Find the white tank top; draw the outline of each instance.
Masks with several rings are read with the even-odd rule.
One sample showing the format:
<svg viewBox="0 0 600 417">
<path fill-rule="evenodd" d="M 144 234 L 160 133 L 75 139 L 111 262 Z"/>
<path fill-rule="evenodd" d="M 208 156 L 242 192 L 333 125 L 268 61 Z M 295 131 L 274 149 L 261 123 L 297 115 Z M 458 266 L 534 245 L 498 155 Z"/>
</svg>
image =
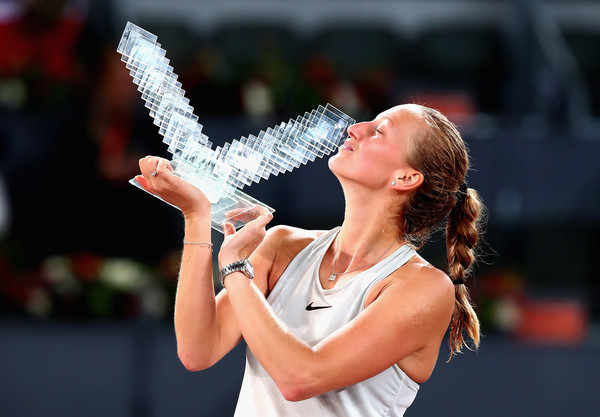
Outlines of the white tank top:
<svg viewBox="0 0 600 417">
<path fill-rule="evenodd" d="M 406 245 L 401 247 L 375 265 L 332 289 L 322 289 L 319 278 L 319 271 L 322 260 L 338 231 L 339 227 L 326 233 L 312 242 L 292 260 L 274 287 L 267 299 L 276 314 L 298 338 L 313 346 L 353 319 L 363 310 L 366 297 L 373 285 L 388 276 L 416 254 L 415 250 Z M 367 380 L 345 388 L 328 392 L 306 400 L 295 402 L 285 400 L 273 381 L 249 349 L 247 349 L 245 373 L 235 413 L 235 417 L 281 417 L 285 416 L 314 417 L 338 416 L 349 417 L 383 416 L 400 417 L 411 404 L 416 396 L 420 384 L 413 381 L 396 365 Z"/>
</svg>

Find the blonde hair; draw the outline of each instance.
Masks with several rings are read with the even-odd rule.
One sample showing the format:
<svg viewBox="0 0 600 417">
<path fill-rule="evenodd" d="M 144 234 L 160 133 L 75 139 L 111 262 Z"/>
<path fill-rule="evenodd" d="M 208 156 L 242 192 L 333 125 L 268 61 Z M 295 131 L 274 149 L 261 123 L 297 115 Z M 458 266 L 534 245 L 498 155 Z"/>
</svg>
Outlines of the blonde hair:
<svg viewBox="0 0 600 417">
<path fill-rule="evenodd" d="M 408 164 L 422 173 L 424 177 L 423 183 L 403 205 L 397 217 L 401 235 L 419 248 L 423 246 L 433 231 L 437 230 L 446 219 L 446 246 L 449 275 L 455 284 L 455 302 L 449 332 L 450 359 L 454 354 L 461 352 L 463 345 L 470 349 L 463 335 L 463 330 L 468 334 L 477 349 L 480 341 L 480 325 L 467 289 L 464 283 L 476 258 L 476 248 L 481 230 L 484 206 L 477 192 L 473 189 L 466 186 L 465 180 L 469 167 L 469 159 L 466 145 L 454 124 L 438 111 L 424 106 L 419 106 L 428 126 L 418 132 L 412 143 L 406 159 Z"/>
</svg>

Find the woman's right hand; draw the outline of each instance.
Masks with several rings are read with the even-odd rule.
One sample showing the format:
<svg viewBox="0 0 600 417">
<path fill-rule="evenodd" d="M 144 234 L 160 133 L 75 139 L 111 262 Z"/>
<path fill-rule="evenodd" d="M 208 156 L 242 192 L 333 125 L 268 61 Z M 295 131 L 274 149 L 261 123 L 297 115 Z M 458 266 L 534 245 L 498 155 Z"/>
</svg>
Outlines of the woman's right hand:
<svg viewBox="0 0 600 417">
<path fill-rule="evenodd" d="M 222 224 L 224 235 L 224 240 L 218 255 L 219 263 L 221 267 L 237 260 L 249 258 L 250 256 L 265 238 L 266 234 L 266 226 L 274 216 L 262 207 L 257 206 L 252 210 L 256 218 L 250 221 L 237 232 L 231 223 L 226 223 Z"/>
<path fill-rule="evenodd" d="M 210 217 L 211 207 L 210 202 L 206 196 L 201 190 L 172 173 L 173 169 L 168 160 L 154 156 L 147 156 L 139 160 L 141 174 L 135 177 L 139 184 L 147 191 L 159 197 L 165 201 L 179 208 L 186 219 L 197 217 L 203 218 Z"/>
</svg>

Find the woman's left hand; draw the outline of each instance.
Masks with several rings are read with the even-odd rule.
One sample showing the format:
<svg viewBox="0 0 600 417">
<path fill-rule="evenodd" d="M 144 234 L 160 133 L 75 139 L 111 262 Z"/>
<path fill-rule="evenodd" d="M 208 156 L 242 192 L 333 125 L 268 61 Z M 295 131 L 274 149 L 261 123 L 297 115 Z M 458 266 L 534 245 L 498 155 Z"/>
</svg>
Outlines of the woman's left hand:
<svg viewBox="0 0 600 417">
<path fill-rule="evenodd" d="M 248 223 L 237 232 L 232 224 L 228 223 L 223 223 L 223 228 L 225 237 L 218 256 L 220 265 L 226 265 L 232 262 L 242 259 L 247 259 L 264 239 L 266 234 L 266 225 L 272 220 L 273 215 L 268 212 L 259 216 Z"/>
</svg>

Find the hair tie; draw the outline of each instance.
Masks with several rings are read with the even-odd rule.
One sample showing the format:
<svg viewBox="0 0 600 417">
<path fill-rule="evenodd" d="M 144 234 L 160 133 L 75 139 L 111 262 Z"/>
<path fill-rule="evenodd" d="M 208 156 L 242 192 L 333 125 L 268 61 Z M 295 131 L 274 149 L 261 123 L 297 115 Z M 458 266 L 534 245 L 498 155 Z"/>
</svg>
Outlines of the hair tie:
<svg viewBox="0 0 600 417">
<path fill-rule="evenodd" d="M 464 285 L 465 283 L 463 279 L 461 277 L 460 279 L 452 280 L 452 283 L 455 285 Z"/>
<path fill-rule="evenodd" d="M 461 205 L 464 200 L 465 196 L 466 198 L 468 188 L 467 183 L 463 182 L 456 193 L 456 205 Z"/>
</svg>

